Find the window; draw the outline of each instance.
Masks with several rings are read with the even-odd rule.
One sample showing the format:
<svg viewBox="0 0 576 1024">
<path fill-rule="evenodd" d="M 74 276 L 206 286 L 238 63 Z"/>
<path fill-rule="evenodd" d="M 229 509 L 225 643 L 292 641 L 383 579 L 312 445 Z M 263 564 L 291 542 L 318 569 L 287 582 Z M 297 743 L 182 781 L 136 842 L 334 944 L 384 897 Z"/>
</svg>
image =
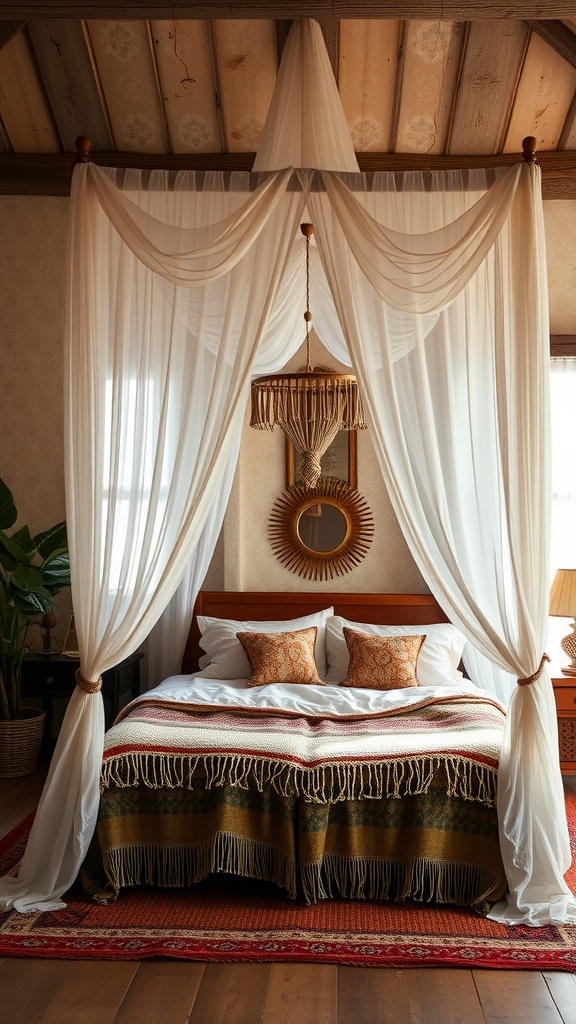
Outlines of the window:
<svg viewBox="0 0 576 1024">
<path fill-rule="evenodd" d="M 141 570 L 140 559 L 135 560 L 130 556 L 136 546 L 153 549 L 159 534 L 168 491 L 169 479 L 168 459 L 157 459 L 157 437 L 159 429 L 160 405 L 158 390 L 151 379 L 139 382 L 133 378 L 117 383 L 110 379 L 106 383 L 105 444 L 103 454 L 102 475 L 104 490 L 102 553 L 106 551 L 106 533 L 111 530 L 113 539 L 109 552 L 109 595 L 113 596 L 121 592 L 127 601 L 136 584 L 136 575 Z M 158 504 L 153 525 L 149 521 L 151 496 L 157 491 Z M 141 495 L 138 503 L 130 499 L 135 490 Z M 111 492 L 115 495 L 113 508 L 109 507 Z M 158 480 L 158 462 L 162 467 Z"/>
<path fill-rule="evenodd" d="M 551 376 L 552 493 L 553 491 L 550 583 L 558 568 L 576 568 L 576 357 L 552 358 Z M 549 649 L 553 656 L 559 649 L 559 641 L 566 633 L 566 619 L 550 618 Z"/>
</svg>

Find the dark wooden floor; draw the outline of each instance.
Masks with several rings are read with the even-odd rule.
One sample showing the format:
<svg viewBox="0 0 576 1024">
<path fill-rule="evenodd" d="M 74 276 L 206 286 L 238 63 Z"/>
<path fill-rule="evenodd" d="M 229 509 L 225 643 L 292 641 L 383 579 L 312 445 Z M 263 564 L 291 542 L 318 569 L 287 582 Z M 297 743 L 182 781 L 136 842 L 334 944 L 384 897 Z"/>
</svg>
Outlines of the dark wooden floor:
<svg viewBox="0 0 576 1024">
<path fill-rule="evenodd" d="M 208 964 L 171 961 L 140 962 L 68 961 L 0 958 L 0 1024 L 163 1024 L 576 1024 L 576 975 L 556 972 L 506 971 L 454 969 L 375 969 L 303 964 Z M 45 766 L 33 775 L 21 780 L 0 780 L 0 837 L 8 832 L 35 806 L 44 780 Z"/>
</svg>

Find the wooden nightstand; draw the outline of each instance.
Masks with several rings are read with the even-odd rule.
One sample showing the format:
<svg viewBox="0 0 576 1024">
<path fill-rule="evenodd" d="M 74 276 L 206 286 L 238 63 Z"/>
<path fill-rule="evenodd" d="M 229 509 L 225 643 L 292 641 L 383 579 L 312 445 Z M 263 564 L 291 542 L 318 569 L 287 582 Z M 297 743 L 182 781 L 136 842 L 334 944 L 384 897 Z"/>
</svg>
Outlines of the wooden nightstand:
<svg viewBox="0 0 576 1024">
<path fill-rule="evenodd" d="M 40 698 L 46 714 L 45 736 L 47 740 L 53 739 L 53 700 L 57 698 L 69 698 L 75 687 L 75 672 L 79 665 L 79 660 L 62 654 L 42 655 L 32 653 L 24 656 L 22 667 L 22 683 L 21 690 L 24 701 L 28 698 Z M 140 694 L 140 661 L 143 656 L 143 651 L 138 651 L 113 668 L 104 673 L 102 691 L 104 703 L 106 730 L 111 726 L 120 708 Z"/>
<path fill-rule="evenodd" d="M 560 756 L 560 765 L 562 773 L 568 775 L 576 775 L 576 676 L 565 675 L 560 672 L 556 666 L 552 666 L 551 672 L 558 717 L 558 725 Z"/>
</svg>

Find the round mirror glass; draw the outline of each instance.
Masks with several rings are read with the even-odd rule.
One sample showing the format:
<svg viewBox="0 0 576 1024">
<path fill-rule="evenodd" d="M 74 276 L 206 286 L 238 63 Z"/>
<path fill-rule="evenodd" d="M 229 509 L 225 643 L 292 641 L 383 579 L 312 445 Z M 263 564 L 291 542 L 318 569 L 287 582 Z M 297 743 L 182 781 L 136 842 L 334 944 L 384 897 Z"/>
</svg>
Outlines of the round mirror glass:
<svg viewBox="0 0 576 1024">
<path fill-rule="evenodd" d="M 333 551 L 341 545 L 346 537 L 348 526 L 346 517 L 341 510 L 332 504 L 319 501 L 309 506 L 302 511 L 297 521 L 297 531 L 298 537 L 302 544 L 312 551 L 323 553 Z"/>
</svg>

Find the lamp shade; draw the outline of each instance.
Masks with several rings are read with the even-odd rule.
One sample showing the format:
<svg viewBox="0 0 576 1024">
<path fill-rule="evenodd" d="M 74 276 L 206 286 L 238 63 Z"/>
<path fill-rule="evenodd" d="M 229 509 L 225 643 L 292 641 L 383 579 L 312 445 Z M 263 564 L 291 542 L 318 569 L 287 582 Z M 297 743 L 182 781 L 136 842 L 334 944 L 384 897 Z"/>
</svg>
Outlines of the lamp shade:
<svg viewBox="0 0 576 1024">
<path fill-rule="evenodd" d="M 559 569 L 556 573 L 552 586 L 550 596 L 550 615 L 555 616 L 572 617 L 576 616 L 576 569 Z"/>
</svg>

